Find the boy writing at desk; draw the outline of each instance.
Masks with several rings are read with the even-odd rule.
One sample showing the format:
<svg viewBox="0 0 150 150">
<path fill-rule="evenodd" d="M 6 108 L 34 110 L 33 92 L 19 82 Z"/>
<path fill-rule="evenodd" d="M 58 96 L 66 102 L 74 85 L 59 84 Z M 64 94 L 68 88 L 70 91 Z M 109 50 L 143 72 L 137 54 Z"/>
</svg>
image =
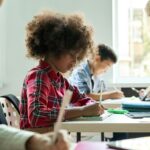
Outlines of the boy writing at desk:
<svg viewBox="0 0 150 150">
<path fill-rule="evenodd" d="M 118 90 L 108 91 L 103 91 L 106 90 L 105 87 L 105 85 L 103 81 L 103 85 L 100 85 L 100 79 L 96 77 L 94 82 L 94 77 L 102 75 L 104 73 L 110 69 L 114 63 L 115 64 L 117 61 L 117 57 L 116 55 L 111 48 L 103 44 L 100 45 L 98 45 L 97 49 L 93 53 L 89 59 L 84 62 L 72 72 L 70 77 L 69 80 L 71 84 L 77 86 L 79 90 L 81 93 L 85 93 L 88 96 L 96 100 L 99 100 L 101 92 L 100 94 L 99 92 L 102 86 L 103 86 L 102 98 L 103 100 L 110 99 L 118 99 L 123 97 L 124 96 L 123 92 L 122 92 Z"/>
<path fill-rule="evenodd" d="M 39 60 L 39 65 L 29 71 L 24 80 L 22 92 L 21 96 L 20 111 L 20 128 L 34 131 L 42 133 L 47 132 L 53 130 L 53 126 L 57 118 L 65 91 L 69 90 L 73 92 L 71 103 L 73 107 L 65 109 L 65 115 L 64 119 L 69 119 L 82 116 L 88 116 L 99 115 L 103 113 L 103 108 L 96 102 L 90 98 L 85 96 L 84 94 L 80 94 L 76 86 L 71 86 L 69 83 L 61 74 L 69 70 L 74 66 L 76 62 L 81 60 L 84 56 L 89 48 L 91 48 L 93 43 L 92 40 L 92 31 L 90 26 L 86 25 L 82 18 L 78 14 L 70 15 L 64 15 L 52 12 L 44 12 L 36 16 L 33 19 L 27 26 L 27 34 L 26 43 L 28 51 L 28 56 Z"/>
<path fill-rule="evenodd" d="M 94 78 L 96 79 L 94 83 L 93 77 L 101 75 L 110 69 L 114 63 L 115 64 L 117 61 L 117 57 L 116 55 L 111 48 L 103 44 L 99 45 L 98 45 L 97 49 L 91 54 L 91 58 L 90 56 L 89 59 L 84 62 L 72 72 L 70 78 L 69 77 L 69 82 L 73 85 L 77 86 L 80 92 L 85 94 L 95 100 L 100 102 L 101 104 L 101 100 L 114 99 L 118 99 L 124 97 L 124 96 L 123 92 L 115 89 L 116 90 L 110 91 L 105 91 L 105 85 L 104 81 L 98 78 Z M 122 133 L 114 133 L 112 140 L 121 139 L 126 138 L 126 134 Z"/>
</svg>

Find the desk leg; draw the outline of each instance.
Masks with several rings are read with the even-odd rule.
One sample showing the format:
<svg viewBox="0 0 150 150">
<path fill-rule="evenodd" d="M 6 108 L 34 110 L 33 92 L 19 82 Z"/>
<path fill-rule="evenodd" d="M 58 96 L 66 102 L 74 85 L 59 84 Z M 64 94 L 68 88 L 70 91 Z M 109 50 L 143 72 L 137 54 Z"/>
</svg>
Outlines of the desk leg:
<svg viewBox="0 0 150 150">
<path fill-rule="evenodd" d="M 81 141 L 81 132 L 77 132 L 77 142 Z"/>
<path fill-rule="evenodd" d="M 104 141 L 105 140 L 104 136 L 104 132 L 101 132 L 101 141 Z"/>
</svg>

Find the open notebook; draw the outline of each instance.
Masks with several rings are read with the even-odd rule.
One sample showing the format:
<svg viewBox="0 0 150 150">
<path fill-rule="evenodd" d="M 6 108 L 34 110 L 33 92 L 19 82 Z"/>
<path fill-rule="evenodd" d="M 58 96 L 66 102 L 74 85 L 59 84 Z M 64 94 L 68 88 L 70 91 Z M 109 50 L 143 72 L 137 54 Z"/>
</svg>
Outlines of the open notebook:
<svg viewBox="0 0 150 150">
<path fill-rule="evenodd" d="M 111 148 L 122 150 L 150 150 L 150 137 L 142 137 L 140 138 L 129 139 L 123 140 L 121 140 L 109 142 L 106 144 Z"/>
<path fill-rule="evenodd" d="M 100 121 L 104 120 L 112 115 L 112 114 L 108 112 L 105 110 L 103 114 L 99 116 L 94 116 L 84 117 L 80 117 L 67 120 L 65 121 Z"/>
</svg>

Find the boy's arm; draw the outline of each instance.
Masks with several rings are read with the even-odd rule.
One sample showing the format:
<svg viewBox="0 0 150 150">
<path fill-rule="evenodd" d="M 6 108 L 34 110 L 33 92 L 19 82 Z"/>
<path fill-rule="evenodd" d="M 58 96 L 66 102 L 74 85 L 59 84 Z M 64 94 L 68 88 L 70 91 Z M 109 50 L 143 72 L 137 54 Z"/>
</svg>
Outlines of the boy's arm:
<svg viewBox="0 0 150 150">
<path fill-rule="evenodd" d="M 98 101 L 100 97 L 100 93 L 88 93 L 90 94 L 85 94 L 89 97 L 90 97 L 95 100 Z M 104 99 L 104 95 L 102 93 L 102 99 Z"/>
<path fill-rule="evenodd" d="M 103 92 L 102 94 L 102 98 L 103 100 L 112 99 L 118 99 L 124 97 L 124 96 L 123 92 L 122 92 L 118 90 L 119 91 L 113 91 Z M 91 93 L 86 95 L 97 101 L 99 101 L 100 97 L 100 93 Z"/>
<path fill-rule="evenodd" d="M 100 97 L 100 93 L 90 93 L 85 95 L 87 95 L 87 96 L 92 98 L 93 99 L 97 101 L 99 101 Z M 110 99 L 111 99 L 111 94 L 113 93 L 107 92 L 103 92 L 102 94 L 102 98 L 103 100 Z"/>
</svg>

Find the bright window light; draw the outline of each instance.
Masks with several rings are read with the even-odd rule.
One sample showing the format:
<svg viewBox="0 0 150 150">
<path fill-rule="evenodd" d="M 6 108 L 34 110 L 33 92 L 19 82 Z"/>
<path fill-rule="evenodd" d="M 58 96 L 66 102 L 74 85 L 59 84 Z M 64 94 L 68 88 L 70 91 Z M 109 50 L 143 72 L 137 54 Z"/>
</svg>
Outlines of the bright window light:
<svg viewBox="0 0 150 150">
<path fill-rule="evenodd" d="M 126 1 L 118 0 L 114 0 L 113 3 L 113 40 L 114 48 L 117 49 L 117 52 L 119 60 L 118 63 L 115 68 L 114 81 L 124 83 L 150 83 L 150 17 L 148 17 L 145 11 L 145 6 L 148 0 L 124 0 Z"/>
</svg>

